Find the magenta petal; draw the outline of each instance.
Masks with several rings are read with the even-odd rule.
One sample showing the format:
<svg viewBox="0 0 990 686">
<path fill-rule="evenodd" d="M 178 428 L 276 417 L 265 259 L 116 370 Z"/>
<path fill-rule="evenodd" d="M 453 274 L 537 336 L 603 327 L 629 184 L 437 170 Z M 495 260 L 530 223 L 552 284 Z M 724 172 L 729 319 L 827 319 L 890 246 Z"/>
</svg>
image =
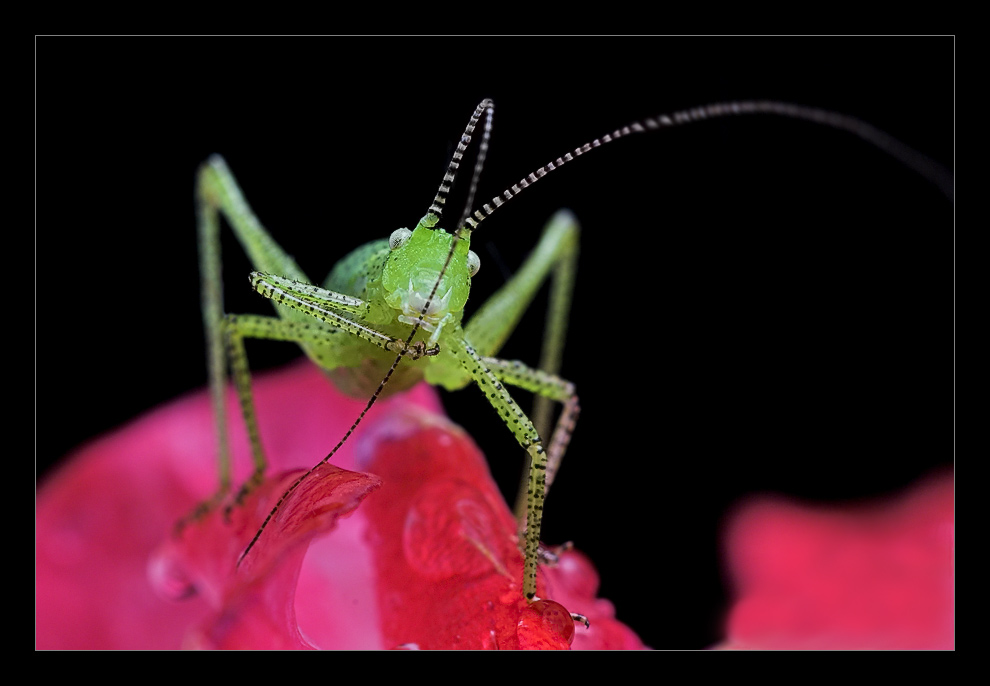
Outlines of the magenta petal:
<svg viewBox="0 0 990 686">
<path fill-rule="evenodd" d="M 590 627 L 578 626 L 571 647 L 575 650 L 641 650 L 646 647 L 635 632 L 617 618 L 615 608 L 611 601 L 597 597 L 599 582 L 598 573 L 589 559 L 581 551 L 571 550 L 562 554 L 557 566 L 545 569 L 547 597 L 552 598 L 572 611 L 588 616 Z"/>
<path fill-rule="evenodd" d="M 541 569 L 536 593 L 549 602 L 529 607 L 521 594 L 523 558 L 519 550 L 514 519 L 489 473 L 485 459 L 467 435 L 444 418 L 409 406 L 379 422 L 359 440 L 359 467 L 382 476 L 383 488 L 361 507 L 378 572 L 377 587 L 386 647 L 414 646 L 423 649 L 567 649 L 572 639 L 575 649 L 644 648 L 634 633 L 615 619 L 612 604 L 595 597 L 599 579 L 590 563 L 578 553 L 565 553 L 558 567 Z M 562 627 L 562 618 L 572 611 L 589 616 L 591 629 L 580 626 L 573 633 Z"/>
<path fill-rule="evenodd" d="M 203 586 L 202 593 L 180 602 L 165 599 L 149 583 L 149 558 L 171 535 L 176 522 L 217 488 L 214 426 L 206 391 L 173 401 L 81 448 L 39 486 L 36 509 L 36 646 L 43 649 L 177 649 L 188 642 L 187 634 L 213 614 L 221 583 Z M 377 624 L 377 604 L 371 591 L 374 573 L 363 543 L 363 527 L 358 514 L 338 523 L 337 531 L 312 543 L 300 574 L 297 595 L 299 621 L 310 641 L 327 648 L 373 648 L 382 646 Z M 274 472 L 311 467 L 346 431 L 364 403 L 341 396 L 314 366 L 303 362 L 272 373 L 256 375 L 254 387 L 262 433 Z M 431 390 L 422 385 L 400 396 L 379 402 L 370 416 L 387 415 L 392 407 L 411 403 L 435 410 L 440 406 Z M 249 461 L 244 431 L 235 411 L 231 429 L 238 478 L 245 478 Z M 335 465 L 354 468 L 350 442 L 334 458 Z M 178 596 L 190 585 L 173 570 L 178 583 L 171 596 Z M 169 569 L 156 569 L 158 576 L 170 574 Z M 232 393 L 229 407 L 237 407 Z"/>
<path fill-rule="evenodd" d="M 347 471 L 331 465 L 322 465 L 304 479 L 284 500 L 259 539 L 238 566 L 238 559 L 280 497 L 304 472 L 294 471 L 266 481 L 226 518 L 220 508 L 185 528 L 151 558 L 152 582 L 167 594 L 202 592 L 218 611 L 187 639 L 187 646 L 200 648 L 277 649 L 313 647 L 299 632 L 295 612 L 296 586 L 300 568 L 310 541 L 316 536 L 328 533 L 336 527 L 338 519 L 351 513 L 370 492 L 381 485 L 376 476 Z"/>
<path fill-rule="evenodd" d="M 337 395 L 319 372 L 303 364 L 255 380 L 258 415 L 274 473 L 225 519 L 220 508 L 174 535 L 175 523 L 216 488 L 213 424 L 205 391 L 174 402 L 85 448 L 39 489 L 37 505 L 37 644 L 39 648 L 172 649 L 181 647 L 268 648 L 497 648 L 542 647 L 607 648 L 643 647 L 631 631 L 615 619 L 611 603 L 597 598 L 597 575 L 588 561 L 576 553 L 566 553 L 557 568 L 541 570 L 537 591 L 550 602 L 531 608 L 521 598 L 522 558 L 517 546 L 514 520 L 490 476 L 484 458 L 465 433 L 436 412 L 436 397 L 422 387 L 378 404 L 366 424 L 332 461 L 305 480 L 285 501 L 239 569 L 236 560 L 287 486 L 340 439 L 364 404 Z M 242 479 L 248 460 L 242 429 L 233 418 L 234 457 Z M 564 620 L 568 610 L 588 615 L 593 628 L 578 626 L 572 638 Z"/>
<path fill-rule="evenodd" d="M 764 499 L 741 508 L 731 523 L 728 536 L 728 552 L 737 598 L 728 620 L 729 647 L 777 649 L 951 649 L 954 644 L 954 589 L 953 568 L 954 524 L 952 479 L 947 477 L 928 480 L 900 499 L 867 508 L 812 508 L 776 499 Z"/>
</svg>

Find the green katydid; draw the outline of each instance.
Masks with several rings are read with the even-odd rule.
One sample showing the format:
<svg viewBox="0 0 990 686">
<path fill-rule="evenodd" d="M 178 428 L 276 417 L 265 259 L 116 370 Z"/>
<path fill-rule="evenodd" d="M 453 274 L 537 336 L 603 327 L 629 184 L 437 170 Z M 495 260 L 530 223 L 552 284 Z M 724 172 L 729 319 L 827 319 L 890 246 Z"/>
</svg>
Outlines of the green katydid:
<svg viewBox="0 0 990 686">
<path fill-rule="evenodd" d="M 402 390 L 421 380 L 452 390 L 478 385 L 526 453 L 530 465 L 525 478 L 523 540 L 525 563 L 523 594 L 531 601 L 535 596 L 543 502 L 565 451 L 578 415 L 578 397 L 573 384 L 557 375 L 566 329 L 578 247 L 578 227 L 572 215 L 560 213 L 549 222 L 538 245 L 519 272 L 466 323 L 462 322 L 472 280 L 481 262 L 470 249 L 471 233 L 493 212 L 543 176 L 595 148 L 625 136 L 716 117 L 750 114 L 766 114 L 802 119 L 850 131 L 925 174 L 928 161 L 861 120 L 812 108 L 773 102 L 744 102 L 706 106 L 636 122 L 584 145 L 539 169 L 474 211 L 471 206 L 487 148 L 493 105 L 487 100 L 478 105 L 467 126 L 431 207 L 413 229 L 396 229 L 389 238 L 364 245 L 340 261 L 320 287 L 316 287 L 255 219 L 224 161 L 214 156 L 201 169 L 198 190 L 204 321 L 207 329 L 211 387 L 219 434 L 220 490 L 215 502 L 232 490 L 223 394 L 229 364 L 249 435 L 255 471 L 241 492 L 259 482 L 266 468 L 250 388 L 250 379 L 243 341 L 247 337 L 297 342 L 346 394 L 369 398 L 365 413 L 383 393 Z M 257 270 L 251 274 L 251 288 L 274 302 L 279 317 L 224 315 L 221 295 L 218 212 L 226 217 Z M 555 277 L 542 359 L 538 367 L 495 357 L 546 278 Z M 440 228 L 445 202 L 464 154 L 483 116 L 486 122 L 465 211 L 450 233 Z M 539 402 L 532 422 L 512 396 L 507 385 L 535 393 Z M 548 443 L 550 401 L 562 403 L 563 409 Z M 272 509 L 271 518 L 294 485 Z M 267 518 L 253 540 L 264 534 Z"/>
</svg>

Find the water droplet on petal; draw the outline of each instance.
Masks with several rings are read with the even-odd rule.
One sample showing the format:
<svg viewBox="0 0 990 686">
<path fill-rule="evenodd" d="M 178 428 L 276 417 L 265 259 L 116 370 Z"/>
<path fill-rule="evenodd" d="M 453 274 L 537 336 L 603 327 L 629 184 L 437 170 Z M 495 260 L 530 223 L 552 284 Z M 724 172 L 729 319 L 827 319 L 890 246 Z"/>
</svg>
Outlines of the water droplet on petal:
<svg viewBox="0 0 990 686">
<path fill-rule="evenodd" d="M 528 605 L 521 613 L 517 628 L 517 635 L 521 649 L 567 649 L 573 641 L 575 632 L 574 622 L 566 608 L 556 601 L 542 599 Z"/>
</svg>

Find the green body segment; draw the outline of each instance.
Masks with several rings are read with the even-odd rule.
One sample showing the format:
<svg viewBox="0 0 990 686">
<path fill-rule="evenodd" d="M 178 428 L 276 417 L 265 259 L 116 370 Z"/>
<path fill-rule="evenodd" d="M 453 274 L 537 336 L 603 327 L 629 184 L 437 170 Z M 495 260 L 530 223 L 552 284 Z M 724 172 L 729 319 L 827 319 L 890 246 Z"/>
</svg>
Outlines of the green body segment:
<svg viewBox="0 0 990 686">
<path fill-rule="evenodd" d="M 383 393 L 395 393 L 423 380 L 453 392 L 475 382 L 527 454 L 531 464 L 516 508 L 525 513 L 523 546 L 525 555 L 524 596 L 534 599 L 543 501 L 579 411 L 573 385 L 556 377 L 564 335 L 577 254 L 577 225 L 570 213 L 560 212 L 548 225 L 539 244 L 521 270 L 493 296 L 463 328 L 462 321 L 471 283 L 470 233 L 464 231 L 458 238 L 436 227 L 436 216 L 428 215 L 415 229 L 358 247 L 336 265 L 321 287 L 315 286 L 254 217 L 224 161 L 215 155 L 199 171 L 199 226 L 204 315 L 213 403 L 217 418 L 221 487 L 211 502 L 223 500 L 231 485 L 223 389 L 229 364 L 251 443 L 255 472 L 238 497 L 260 481 L 266 465 L 253 402 L 244 338 L 263 338 L 295 342 L 347 394 L 364 399 L 375 394 L 399 354 L 405 357 L 393 372 Z M 218 214 L 224 215 L 258 272 L 251 274 L 251 287 L 274 303 L 278 317 L 223 314 Z M 493 357 L 511 333 L 548 275 L 555 275 L 541 370 Z M 511 384 L 565 406 L 547 450 L 539 432 L 505 387 Z M 415 325 L 416 335 L 407 340 Z"/>
<path fill-rule="evenodd" d="M 423 379 L 450 390 L 461 389 L 470 382 L 470 378 L 451 355 L 451 341 L 463 337 L 461 324 L 470 289 L 470 276 L 467 269 L 468 240 L 461 241 L 439 285 L 437 281 L 450 250 L 452 235 L 440 229 L 419 228 L 414 230 L 405 244 L 392 250 L 387 240 L 374 241 L 356 249 L 337 264 L 325 282 L 327 290 L 357 296 L 367 305 L 360 318 L 363 324 L 394 337 L 405 339 L 437 284 L 430 308 L 436 315 L 425 317 L 413 341 L 426 342 L 435 335 L 440 354 L 406 361 L 396 369 L 383 393 L 389 394 L 406 389 Z M 367 398 L 374 392 L 395 359 L 395 353 L 385 349 L 371 349 L 359 339 L 347 336 L 340 346 L 332 350 L 315 344 L 304 346 L 310 358 L 326 371 L 343 392 L 358 398 Z"/>
</svg>

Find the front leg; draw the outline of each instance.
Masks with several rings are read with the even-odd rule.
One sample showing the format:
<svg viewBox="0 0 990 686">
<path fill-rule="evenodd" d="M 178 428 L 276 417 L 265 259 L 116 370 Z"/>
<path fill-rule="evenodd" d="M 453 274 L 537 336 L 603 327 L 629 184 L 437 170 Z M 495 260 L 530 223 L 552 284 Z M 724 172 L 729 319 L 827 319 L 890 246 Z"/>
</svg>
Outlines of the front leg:
<svg viewBox="0 0 990 686">
<path fill-rule="evenodd" d="M 539 369 L 534 369 L 517 360 L 510 361 L 492 357 L 484 357 L 481 361 L 504 383 L 518 387 L 536 394 L 537 399 L 562 403 L 564 407 L 554 429 L 547 452 L 547 462 L 545 491 L 549 491 L 568 445 L 580 411 L 579 401 L 574 384 L 555 375 Z"/>
<path fill-rule="evenodd" d="M 551 289 L 539 369 L 552 375 L 559 374 L 578 259 L 579 226 L 573 214 L 566 210 L 560 210 L 548 221 L 539 243 L 517 273 L 494 295 L 486 301 L 465 327 L 465 337 L 483 357 L 496 355 L 530 305 L 544 281 L 551 277 Z M 540 435 L 549 435 L 552 421 L 552 400 L 561 398 L 532 389 L 537 394 L 533 405 L 532 420 Z M 515 508 L 516 517 L 522 518 L 525 506 L 522 495 L 528 488 L 528 466 L 523 472 Z M 551 452 L 551 470 L 555 470 L 559 460 L 553 461 Z M 527 384 L 517 384 L 527 389 Z"/>
<path fill-rule="evenodd" d="M 551 276 L 551 288 L 539 369 L 552 374 L 559 374 L 578 260 L 579 225 L 573 214 L 566 210 L 560 210 L 550 219 L 544 229 L 539 243 L 516 274 L 478 310 L 465 327 L 465 338 L 471 342 L 478 353 L 484 356 L 496 355 L 516 327 L 524 312 L 528 309 L 543 283 Z M 533 423 L 543 435 L 550 432 L 551 408 L 548 396 L 538 394 L 534 404 Z"/>
<path fill-rule="evenodd" d="M 526 514 L 523 551 L 525 560 L 524 565 L 523 594 L 529 602 L 535 599 L 537 570 L 540 554 L 540 534 L 544 501 L 549 483 L 566 447 L 578 413 L 578 400 L 573 385 L 552 375 L 529 368 L 521 363 L 481 357 L 466 340 L 453 341 L 450 351 L 478 385 L 529 456 L 529 466 L 526 493 Z M 563 402 L 565 406 L 554 435 L 548 455 L 533 424 L 504 387 L 503 381 Z"/>
</svg>

